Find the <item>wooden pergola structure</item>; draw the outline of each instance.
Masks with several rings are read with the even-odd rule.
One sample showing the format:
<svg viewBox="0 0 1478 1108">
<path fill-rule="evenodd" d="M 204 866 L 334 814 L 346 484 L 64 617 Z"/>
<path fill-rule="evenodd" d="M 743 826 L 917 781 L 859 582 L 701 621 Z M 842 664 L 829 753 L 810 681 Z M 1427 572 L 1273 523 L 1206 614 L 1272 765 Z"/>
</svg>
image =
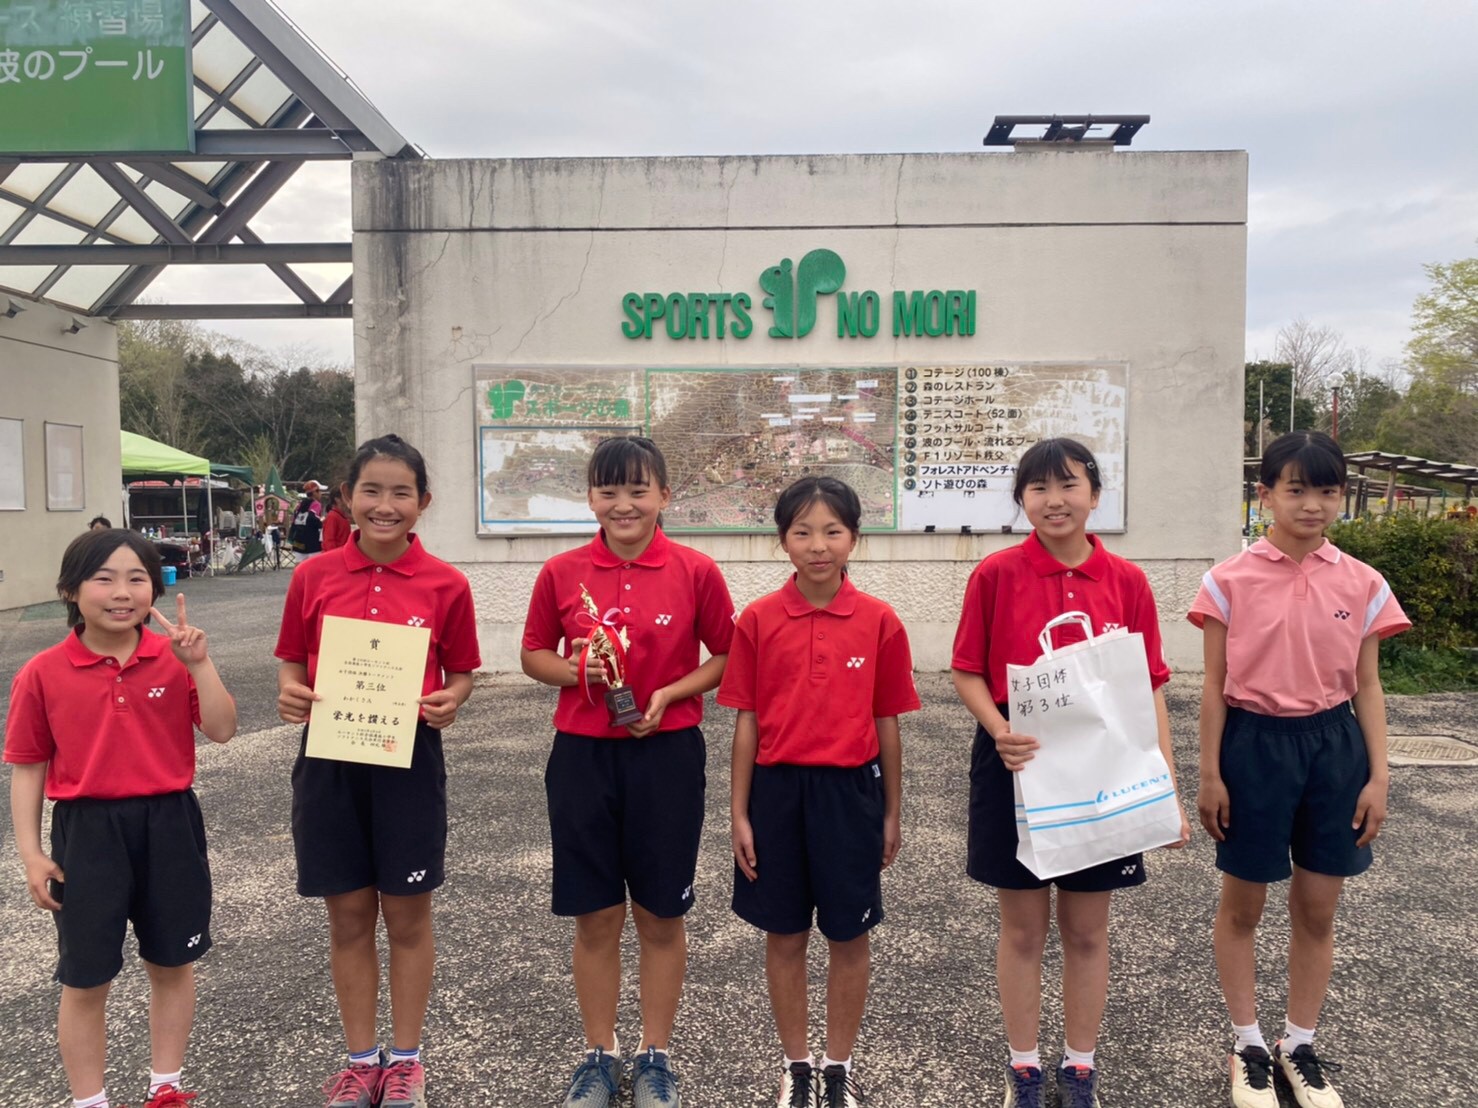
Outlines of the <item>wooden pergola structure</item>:
<svg viewBox="0 0 1478 1108">
<path fill-rule="evenodd" d="M 1397 477 L 1415 477 L 1462 485 L 1462 499 L 1471 501 L 1478 486 L 1478 466 L 1435 461 L 1414 457 L 1377 451 L 1363 451 L 1344 455 L 1347 468 L 1355 471 L 1350 475 L 1346 496 L 1346 516 L 1357 517 L 1368 511 L 1372 495 L 1385 501 L 1385 513 L 1391 513 L 1398 498 L 1424 499 L 1429 511 L 1432 499 L 1448 495 L 1441 489 L 1399 482 Z M 1249 513 L 1256 498 L 1256 487 L 1261 458 L 1244 458 L 1245 495 Z"/>
</svg>

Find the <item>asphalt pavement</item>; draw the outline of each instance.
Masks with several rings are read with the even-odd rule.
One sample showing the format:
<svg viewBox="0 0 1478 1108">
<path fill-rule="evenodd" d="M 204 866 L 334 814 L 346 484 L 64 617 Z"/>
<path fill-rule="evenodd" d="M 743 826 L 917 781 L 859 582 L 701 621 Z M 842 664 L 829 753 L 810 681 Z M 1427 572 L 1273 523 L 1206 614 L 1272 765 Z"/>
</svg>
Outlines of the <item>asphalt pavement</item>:
<svg viewBox="0 0 1478 1108">
<path fill-rule="evenodd" d="M 199 964 L 199 1005 L 186 1072 L 201 1107 L 319 1108 L 321 1079 L 341 1064 L 343 1047 L 328 969 L 324 908 L 296 895 L 289 825 L 289 778 L 297 731 L 276 720 L 273 648 L 287 572 L 190 582 L 183 586 L 240 710 L 240 734 L 223 748 L 201 741 L 197 785 L 207 822 L 216 887 L 213 949 Z M 425 1041 L 432 1108 L 519 1108 L 557 1104 L 581 1041 L 568 963 L 572 924 L 549 915 L 549 851 L 542 782 L 554 693 L 515 677 L 486 675 L 447 738 L 451 818 L 447 883 L 435 898 L 439 958 Z M 1348 1106 L 1467 1106 L 1478 1067 L 1478 924 L 1471 888 L 1478 831 L 1478 768 L 1394 768 L 1390 817 L 1371 872 L 1350 883 L 1340 912 L 1334 978 L 1319 1031 L 1319 1051 L 1344 1064 L 1338 1082 Z M 943 674 L 918 679 L 925 709 L 904 719 L 904 848 L 884 882 L 888 919 L 875 932 L 872 994 L 856 1055 L 856 1073 L 876 1107 L 999 1104 L 1005 1038 L 994 992 L 994 896 L 963 876 L 970 723 Z M 1187 1108 L 1227 1104 L 1223 1063 L 1229 1037 L 1212 966 L 1211 933 L 1217 885 L 1212 844 L 1200 830 L 1188 850 L 1151 857 L 1148 885 L 1114 896 L 1112 985 L 1098 1052 L 1104 1107 Z M 762 936 L 731 914 L 727 790 L 732 712 L 709 705 L 708 818 L 690 927 L 690 974 L 672 1050 L 688 1108 L 772 1105 L 780 1058 L 764 988 Z M 54 927 L 27 897 L 7 820 L 0 823 L 0 1027 L 0 1106 L 30 1108 L 70 1105 L 55 1045 Z M 129 959 L 110 996 L 108 1081 L 114 1100 L 139 1105 L 148 1067 L 147 986 L 130 944 Z M 1478 695 L 1390 699 L 1393 732 L 1443 733 L 1478 743 Z M 59 609 L 0 611 L 0 691 L 27 658 L 65 634 Z M 1260 936 L 1259 1013 L 1268 1034 L 1281 1028 L 1288 914 L 1275 893 Z M 1193 810 L 1198 676 L 1179 676 L 1169 689 L 1179 775 Z M 1045 965 L 1043 1055 L 1061 1048 L 1060 954 L 1052 941 Z M 619 1028 L 625 1045 L 636 1046 L 635 942 L 628 927 L 626 981 Z M 823 1047 L 824 942 L 812 945 L 814 1049 Z"/>
</svg>

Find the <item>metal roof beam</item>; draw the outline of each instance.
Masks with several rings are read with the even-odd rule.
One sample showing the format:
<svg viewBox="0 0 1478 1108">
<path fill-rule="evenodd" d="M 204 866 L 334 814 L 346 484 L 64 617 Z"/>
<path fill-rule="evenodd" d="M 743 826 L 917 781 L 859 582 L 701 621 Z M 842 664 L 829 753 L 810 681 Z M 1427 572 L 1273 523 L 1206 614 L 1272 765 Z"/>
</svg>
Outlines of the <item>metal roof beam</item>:
<svg viewBox="0 0 1478 1108">
<path fill-rule="evenodd" d="M 125 160 L 124 164 L 200 206 L 214 212 L 221 210 L 224 206 L 221 200 L 197 180 L 165 163 L 138 164 Z"/>
<path fill-rule="evenodd" d="M 134 304 L 122 306 L 108 314 L 113 319 L 138 320 L 192 319 L 209 320 L 324 318 L 352 318 L 352 305 L 318 304 Z"/>
<path fill-rule="evenodd" d="M 116 164 L 109 162 L 98 162 L 93 165 L 94 171 L 148 223 L 166 241 L 176 243 L 186 243 L 190 241 L 188 234 L 151 198 L 144 193 Z"/>
<path fill-rule="evenodd" d="M 372 147 L 363 135 L 354 131 L 337 132 L 321 127 L 297 130 L 227 128 L 196 131 L 196 151 L 128 151 L 127 159 L 144 171 L 145 164 L 203 161 L 249 162 L 290 158 L 302 160 L 347 160 L 356 152 L 369 151 Z M 93 154 L 89 155 L 70 155 L 69 160 L 79 163 L 117 162 L 118 154 Z"/>
<path fill-rule="evenodd" d="M 269 0 L 201 0 L 205 7 L 212 13 L 333 129 L 361 132 L 370 142 L 366 148 L 391 156 L 419 157 L 419 153 L 407 142 L 337 68 L 333 66 Z"/>
<path fill-rule="evenodd" d="M 326 302 L 330 304 L 345 304 L 350 303 L 353 293 L 353 279 L 352 274 L 328 297 Z"/>
<path fill-rule="evenodd" d="M 248 245 L 234 244 L 160 243 L 148 245 L 40 245 L 0 247 L 0 265 L 241 265 L 252 264 L 273 265 L 294 263 L 343 264 L 351 262 L 352 247 L 347 243 L 263 243 L 258 239 Z"/>
<path fill-rule="evenodd" d="M 285 262 L 273 261 L 268 263 L 268 268 L 305 304 L 321 304 L 324 300 Z M 244 225 L 236 235 L 243 243 L 253 246 L 262 246 L 267 245 L 248 227 Z"/>
</svg>

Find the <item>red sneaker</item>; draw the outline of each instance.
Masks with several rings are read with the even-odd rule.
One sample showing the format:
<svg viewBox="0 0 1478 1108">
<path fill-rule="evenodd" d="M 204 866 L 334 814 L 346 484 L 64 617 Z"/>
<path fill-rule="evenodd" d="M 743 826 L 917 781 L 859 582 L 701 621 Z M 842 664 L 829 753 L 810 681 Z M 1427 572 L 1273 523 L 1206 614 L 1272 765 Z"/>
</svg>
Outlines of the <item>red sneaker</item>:
<svg viewBox="0 0 1478 1108">
<path fill-rule="evenodd" d="M 384 1071 L 379 1064 L 353 1064 L 329 1078 L 321 1089 L 327 1098 L 326 1108 L 373 1108 L 377 1101 Z"/>
</svg>

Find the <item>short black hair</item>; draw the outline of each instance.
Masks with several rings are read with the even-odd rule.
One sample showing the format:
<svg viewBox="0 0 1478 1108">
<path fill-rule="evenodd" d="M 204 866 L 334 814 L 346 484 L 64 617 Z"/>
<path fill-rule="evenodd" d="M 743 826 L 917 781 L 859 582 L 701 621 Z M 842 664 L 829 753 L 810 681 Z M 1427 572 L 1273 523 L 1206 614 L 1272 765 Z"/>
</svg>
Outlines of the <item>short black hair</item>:
<svg viewBox="0 0 1478 1108">
<path fill-rule="evenodd" d="M 367 441 L 360 445 L 350 463 L 344 484 L 352 491 L 364 464 L 379 456 L 401 461 L 409 467 L 415 476 L 418 494 L 424 497 L 429 490 L 426 464 L 420 452 L 395 434 L 388 434 Z"/>
<path fill-rule="evenodd" d="M 1316 431 L 1293 431 L 1280 436 L 1265 449 L 1259 471 L 1260 483 L 1270 489 L 1286 475 L 1314 488 L 1346 487 L 1348 479 L 1344 455 L 1335 441 L 1327 434 Z"/>
<path fill-rule="evenodd" d="M 126 529 L 114 528 L 108 530 L 84 532 L 72 541 L 64 552 L 56 588 L 58 595 L 66 603 L 68 627 L 74 627 L 83 622 L 79 606 L 73 598 L 85 582 L 97 573 L 120 547 L 127 546 L 136 554 L 151 580 L 153 602 L 165 594 L 161 571 L 162 559 L 154 544 L 139 533 Z"/>
<path fill-rule="evenodd" d="M 669 489 L 667 468 L 664 456 L 653 440 L 643 436 L 619 436 L 601 440 L 592 453 L 587 468 L 587 483 L 590 488 L 608 487 L 625 484 L 648 484 L 659 489 Z"/>
<path fill-rule="evenodd" d="M 107 529 L 111 529 L 113 525 L 107 517 L 99 515 L 88 522 L 88 529 L 91 529 L 100 524 Z"/>
<path fill-rule="evenodd" d="M 1017 465 L 1012 495 L 1015 502 L 1019 507 L 1023 505 L 1024 493 L 1028 486 L 1052 476 L 1064 481 L 1073 476 L 1068 462 L 1075 461 L 1083 465 L 1093 493 L 1098 494 L 1102 487 L 1101 475 L 1094 455 L 1090 449 L 1076 440 L 1064 436 L 1040 440 L 1023 454 Z"/>
<path fill-rule="evenodd" d="M 860 533 L 862 509 L 858 495 L 848 484 L 836 478 L 827 476 L 806 476 L 795 481 L 780 494 L 774 510 L 774 518 L 779 536 L 783 540 L 796 519 L 818 501 L 823 502 L 855 537 Z"/>
</svg>

